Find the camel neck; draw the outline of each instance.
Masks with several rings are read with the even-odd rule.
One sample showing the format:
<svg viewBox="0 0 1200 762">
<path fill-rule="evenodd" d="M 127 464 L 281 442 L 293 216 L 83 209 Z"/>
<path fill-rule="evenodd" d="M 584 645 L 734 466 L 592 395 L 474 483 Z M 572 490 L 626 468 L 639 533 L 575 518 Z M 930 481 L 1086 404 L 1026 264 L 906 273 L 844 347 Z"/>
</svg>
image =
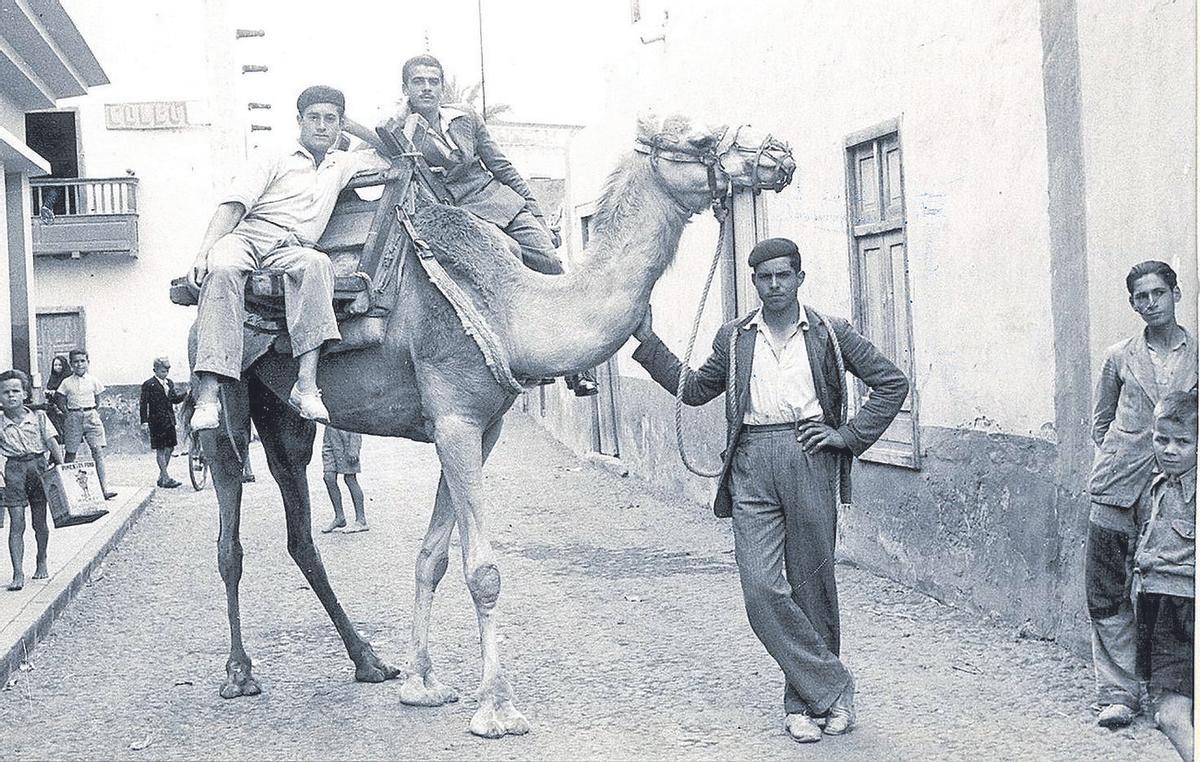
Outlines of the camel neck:
<svg viewBox="0 0 1200 762">
<path fill-rule="evenodd" d="M 610 356 L 626 342 L 639 322 L 655 282 L 674 258 L 688 214 L 652 176 L 646 163 L 635 159 L 626 163 L 626 176 L 614 175 L 594 216 L 591 243 L 578 266 L 568 274 L 543 279 L 540 298 L 531 303 L 535 312 L 519 322 L 538 321 L 531 331 L 517 333 L 524 350 L 516 362 L 544 376 L 592 367 Z"/>
</svg>

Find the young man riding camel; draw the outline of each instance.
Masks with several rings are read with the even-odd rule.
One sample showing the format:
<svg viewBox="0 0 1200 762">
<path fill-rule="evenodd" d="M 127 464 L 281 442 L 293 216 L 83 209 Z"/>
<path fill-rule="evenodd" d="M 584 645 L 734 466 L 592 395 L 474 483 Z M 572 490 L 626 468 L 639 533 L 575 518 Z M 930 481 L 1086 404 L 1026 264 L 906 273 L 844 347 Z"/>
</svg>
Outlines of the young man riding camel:
<svg viewBox="0 0 1200 762">
<path fill-rule="evenodd" d="M 303 91 L 297 100 L 299 141 L 287 151 L 253 162 L 222 199 L 210 222 L 189 277 L 200 288 L 196 356 L 196 407 L 190 424 L 194 430 L 217 428 L 220 419 L 219 380 L 240 378 L 242 367 L 245 284 L 250 271 L 263 267 L 283 271 L 286 322 L 294 356 L 299 360 L 299 375 L 288 400 L 304 418 L 327 423 L 328 414 L 317 385 L 317 364 L 323 343 L 341 338 L 333 311 L 334 271 L 329 256 L 313 248 L 327 225 L 340 192 L 358 171 L 387 168 L 390 163 L 371 150 L 349 152 L 336 149 L 344 124 L 345 96 L 333 87 L 313 86 Z"/>
<path fill-rule="evenodd" d="M 444 103 L 444 75 L 441 63 L 432 55 L 422 54 L 409 59 L 402 67 L 402 90 L 406 98 L 406 107 L 400 116 L 407 136 L 432 170 L 441 178 L 455 205 L 498 227 L 519 246 L 522 262 L 532 270 L 549 275 L 561 275 L 564 271 L 556 250 L 560 242 L 557 233 L 551 230 L 530 187 L 488 132 L 482 117 L 464 105 Z M 588 371 L 578 376 L 567 376 L 567 382 L 578 397 L 597 394 L 596 382 Z M 348 133 L 377 146 L 380 140 L 374 133 L 351 121 L 345 128 Z"/>
</svg>

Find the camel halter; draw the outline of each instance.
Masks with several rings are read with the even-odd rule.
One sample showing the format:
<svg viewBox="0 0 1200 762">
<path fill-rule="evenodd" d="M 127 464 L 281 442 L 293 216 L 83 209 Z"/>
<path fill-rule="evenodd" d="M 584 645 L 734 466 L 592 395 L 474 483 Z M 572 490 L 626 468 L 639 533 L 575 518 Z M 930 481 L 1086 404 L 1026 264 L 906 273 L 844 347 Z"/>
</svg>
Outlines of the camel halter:
<svg viewBox="0 0 1200 762">
<path fill-rule="evenodd" d="M 794 168 L 787 167 L 784 160 L 790 156 L 789 144 L 768 134 L 757 146 L 744 146 L 738 141 L 743 127 L 731 132 L 727 128 L 710 148 L 681 147 L 659 134 L 647 140 L 639 139 L 634 149 L 649 156 L 655 175 L 661 178 L 657 162 L 661 159 L 676 162 L 694 162 L 706 165 L 711 204 L 714 214 L 720 223 L 720 231 L 717 244 L 701 295 L 678 379 L 675 396 L 675 428 L 677 448 L 684 466 L 694 474 L 705 477 L 721 476 L 722 468 L 706 470 L 694 464 L 688 456 L 683 430 L 683 394 L 701 318 L 726 243 L 729 199 L 732 195 L 734 183 L 724 165 L 724 159 L 734 152 L 753 154 L 753 170 L 747 187 L 756 192 L 767 188 L 779 192 L 790 183 Z M 736 403 L 736 331 L 731 335 L 726 395 Z M 699 212 L 682 202 L 664 181 L 662 187 L 678 207 L 689 215 Z M 768 183 L 763 181 L 760 171 L 764 166 L 775 171 L 775 181 Z"/>
</svg>

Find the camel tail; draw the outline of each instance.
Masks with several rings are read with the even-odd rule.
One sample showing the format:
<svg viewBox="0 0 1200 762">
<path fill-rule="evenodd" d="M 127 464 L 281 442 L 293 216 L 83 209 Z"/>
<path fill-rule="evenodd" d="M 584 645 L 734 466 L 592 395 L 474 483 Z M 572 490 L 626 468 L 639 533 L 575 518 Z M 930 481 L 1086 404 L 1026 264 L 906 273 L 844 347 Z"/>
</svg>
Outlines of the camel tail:
<svg viewBox="0 0 1200 762">
<path fill-rule="evenodd" d="M 194 433 L 191 427 L 191 421 L 195 406 L 195 399 L 190 391 L 181 404 L 179 412 L 179 418 L 181 429 L 181 439 L 185 443 L 188 450 L 192 449 L 194 443 L 191 439 Z"/>
</svg>

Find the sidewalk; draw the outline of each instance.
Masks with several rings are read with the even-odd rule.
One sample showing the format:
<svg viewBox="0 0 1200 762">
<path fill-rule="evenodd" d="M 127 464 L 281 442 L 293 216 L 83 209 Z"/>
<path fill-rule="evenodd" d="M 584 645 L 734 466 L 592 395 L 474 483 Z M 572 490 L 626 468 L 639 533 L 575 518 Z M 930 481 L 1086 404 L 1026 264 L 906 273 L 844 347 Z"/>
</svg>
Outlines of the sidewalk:
<svg viewBox="0 0 1200 762">
<path fill-rule="evenodd" d="M 91 523 L 60 529 L 51 526 L 48 553 L 49 579 L 32 579 L 36 549 L 32 528 L 27 526 L 25 537 L 25 588 L 15 592 L 2 589 L 11 577 L 11 565 L 7 551 L 8 523 L 0 529 L 3 577 L 0 593 L 0 683 L 7 683 L 11 674 L 29 666 L 29 656 L 50 630 L 54 622 L 148 504 L 153 494 L 153 488 L 130 486 L 138 481 L 137 470 L 148 470 L 137 456 L 109 456 L 109 468 L 118 497 L 108 503 L 109 514 Z"/>
</svg>

